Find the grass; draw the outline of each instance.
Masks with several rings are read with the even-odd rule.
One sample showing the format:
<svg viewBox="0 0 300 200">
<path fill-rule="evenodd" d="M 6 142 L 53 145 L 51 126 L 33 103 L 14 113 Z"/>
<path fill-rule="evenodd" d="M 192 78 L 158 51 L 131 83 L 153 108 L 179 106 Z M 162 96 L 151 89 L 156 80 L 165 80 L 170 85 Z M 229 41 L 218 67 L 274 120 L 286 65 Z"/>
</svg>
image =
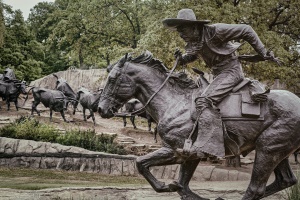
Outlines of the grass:
<svg viewBox="0 0 300 200">
<path fill-rule="evenodd" d="M 111 186 L 141 186 L 139 185 L 147 184 L 146 180 L 140 177 L 124 176 L 118 176 L 98 174 L 96 173 L 78 172 L 62 171 L 42 169 L 16 168 L 12 168 L 0 167 L 0 188 L 7 188 L 23 190 L 37 190 L 49 188 L 72 187 L 88 187 Z"/>
</svg>

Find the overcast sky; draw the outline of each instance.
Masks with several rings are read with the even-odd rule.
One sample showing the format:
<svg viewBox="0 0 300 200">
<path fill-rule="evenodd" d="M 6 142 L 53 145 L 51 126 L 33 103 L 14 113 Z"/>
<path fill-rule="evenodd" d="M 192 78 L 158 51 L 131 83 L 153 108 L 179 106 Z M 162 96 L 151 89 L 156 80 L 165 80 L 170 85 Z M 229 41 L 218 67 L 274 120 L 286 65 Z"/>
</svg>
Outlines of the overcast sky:
<svg viewBox="0 0 300 200">
<path fill-rule="evenodd" d="M 14 10 L 20 9 L 22 12 L 25 20 L 27 19 L 30 12 L 30 9 L 34 7 L 34 6 L 40 2 L 54 2 L 54 0 L 3 0 L 3 3 L 7 4 L 12 6 Z"/>
</svg>

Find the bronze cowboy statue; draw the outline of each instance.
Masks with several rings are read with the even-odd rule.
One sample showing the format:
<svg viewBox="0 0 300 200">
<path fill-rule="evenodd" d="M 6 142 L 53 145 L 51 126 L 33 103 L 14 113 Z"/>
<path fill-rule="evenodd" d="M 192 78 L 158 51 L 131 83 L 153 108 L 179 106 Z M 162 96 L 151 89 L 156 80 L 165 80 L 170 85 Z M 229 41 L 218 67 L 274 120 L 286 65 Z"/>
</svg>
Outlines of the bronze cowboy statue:
<svg viewBox="0 0 300 200">
<path fill-rule="evenodd" d="M 190 139 L 186 140 L 182 153 L 187 156 L 197 158 L 206 157 L 205 153 L 219 157 L 225 157 L 225 152 L 223 134 L 223 127 L 220 113 L 216 106 L 231 92 L 234 87 L 244 79 L 244 76 L 241 64 L 235 51 L 242 45 L 239 43 L 234 43 L 231 41 L 243 39 L 251 45 L 261 58 L 261 60 L 271 60 L 279 62 L 272 52 L 268 52 L 254 30 L 249 25 L 241 24 L 225 24 L 221 23 L 209 25 L 210 20 L 197 20 L 194 12 L 190 9 L 183 9 L 178 12 L 177 18 L 170 18 L 163 20 L 163 24 L 168 28 L 172 30 L 177 30 L 180 36 L 186 43 L 186 53 L 182 55 L 180 51 L 176 49 L 175 56 L 179 58 L 179 64 L 185 65 L 196 60 L 200 57 L 203 59 L 207 66 L 211 68 L 214 78 L 202 94 L 198 95 L 195 100 L 195 104 L 197 112 L 196 117 L 198 124 L 198 133 L 197 138 L 193 144 Z"/>
<path fill-rule="evenodd" d="M 245 156 L 255 149 L 255 160 L 249 185 L 243 196 L 242 200 L 256 200 L 266 197 L 283 190 L 297 183 L 297 178 L 292 171 L 288 159 L 291 154 L 300 148 L 300 98 L 287 90 L 276 90 L 266 91 L 258 81 L 250 80 L 244 77 L 239 60 L 241 58 L 251 61 L 271 60 L 281 64 L 272 52 L 268 52 L 250 26 L 221 24 L 208 25 L 208 21 L 197 21 L 192 10 L 182 9 L 176 19 L 167 19 L 163 21 L 166 26 L 174 30 L 178 30 L 187 42 L 186 54 L 182 55 L 178 51 L 174 66 L 171 71 L 160 61 L 154 58 L 151 52 L 147 51 L 137 57 L 133 57 L 127 54 L 117 62 L 107 68 L 108 74 L 107 81 L 99 100 L 98 111 L 102 118 L 110 118 L 116 116 L 117 111 L 131 98 L 136 98 L 143 104 L 145 109 L 157 124 L 157 131 L 162 141 L 162 147 L 155 151 L 138 157 L 136 161 L 137 170 L 146 179 L 156 192 L 177 192 L 183 200 L 207 200 L 191 190 L 189 184 L 196 169 L 203 156 L 215 155 L 220 157 L 233 155 L 237 156 L 241 155 Z M 186 64 L 198 58 L 200 55 L 212 69 L 215 77 L 211 84 L 200 75 L 197 83 L 182 72 L 174 72 L 177 63 Z M 168 184 L 156 178 L 150 169 L 155 166 L 175 165 L 180 164 L 178 179 Z M 244 38 L 258 53 L 258 55 L 237 57 L 234 52 L 240 46 L 229 41 Z M 271 173 L 275 174 L 273 183 L 268 184 Z"/>
</svg>

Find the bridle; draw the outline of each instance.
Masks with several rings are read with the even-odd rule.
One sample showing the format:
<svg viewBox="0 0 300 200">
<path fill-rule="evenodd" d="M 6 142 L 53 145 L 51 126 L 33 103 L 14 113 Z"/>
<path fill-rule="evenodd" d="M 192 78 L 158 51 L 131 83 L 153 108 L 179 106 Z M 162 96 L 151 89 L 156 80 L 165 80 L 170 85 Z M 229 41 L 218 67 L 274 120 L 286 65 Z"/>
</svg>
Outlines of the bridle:
<svg viewBox="0 0 300 200">
<path fill-rule="evenodd" d="M 98 101 L 102 101 L 106 99 L 107 99 L 111 102 L 109 107 L 108 109 L 113 111 L 114 105 L 122 107 L 121 106 L 125 103 L 121 101 L 120 101 L 115 98 L 116 94 L 120 93 L 119 90 L 122 85 L 124 85 L 130 89 L 130 93 L 131 92 L 134 90 L 134 86 L 135 84 L 131 80 L 126 73 L 125 73 L 129 64 L 128 62 L 127 64 L 122 67 L 118 67 L 121 69 L 117 71 L 121 74 L 116 78 L 116 83 L 115 83 L 113 88 L 107 88 L 105 87 L 100 97 L 100 100 Z M 112 69 L 115 70 L 117 69 Z M 110 81 L 109 79 L 108 81 Z"/>
<path fill-rule="evenodd" d="M 112 102 L 118 105 L 123 105 L 123 102 L 121 102 L 112 97 L 117 93 L 120 86 L 121 82 L 123 79 L 123 77 L 127 77 L 127 79 L 132 80 L 125 74 L 127 73 L 125 73 L 128 66 L 128 62 L 120 71 L 121 75 L 118 78 L 112 93 L 107 95 L 105 94 L 103 95 L 104 99 L 108 99 Z M 128 115 L 135 115 L 139 113 L 143 112 L 146 107 L 151 101 L 154 97 L 164 86 L 174 71 L 178 64 L 180 56 L 179 58 L 179 55 L 176 59 L 176 60 L 173 67 L 164 81 L 160 86 L 151 96 L 148 100 L 143 106 L 143 107 L 135 111 L 129 113 Z M 109 109 L 112 109 L 112 107 L 109 107 Z M 130 81 L 130 83 L 134 83 L 131 81 Z M 132 86 L 131 89 L 132 90 L 133 90 Z M 131 84 L 130 85 L 131 87 Z M 102 95 L 101 96 L 102 98 Z M 101 98 L 100 99 L 101 101 Z"/>
</svg>

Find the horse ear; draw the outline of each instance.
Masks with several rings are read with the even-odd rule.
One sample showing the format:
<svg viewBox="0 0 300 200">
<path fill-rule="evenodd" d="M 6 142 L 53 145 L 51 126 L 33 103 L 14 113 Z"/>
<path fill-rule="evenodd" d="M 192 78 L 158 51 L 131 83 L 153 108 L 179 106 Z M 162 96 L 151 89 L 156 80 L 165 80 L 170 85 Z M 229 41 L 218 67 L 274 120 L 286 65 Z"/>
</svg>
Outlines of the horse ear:
<svg viewBox="0 0 300 200">
<path fill-rule="evenodd" d="M 123 67 L 125 63 L 126 62 L 128 57 L 128 53 L 126 53 L 121 59 L 119 62 L 120 66 L 119 64 L 119 67 Z"/>
<path fill-rule="evenodd" d="M 112 69 L 114 65 L 115 64 L 110 64 L 112 65 L 108 65 L 107 68 L 107 72 L 109 73 Z"/>
</svg>

